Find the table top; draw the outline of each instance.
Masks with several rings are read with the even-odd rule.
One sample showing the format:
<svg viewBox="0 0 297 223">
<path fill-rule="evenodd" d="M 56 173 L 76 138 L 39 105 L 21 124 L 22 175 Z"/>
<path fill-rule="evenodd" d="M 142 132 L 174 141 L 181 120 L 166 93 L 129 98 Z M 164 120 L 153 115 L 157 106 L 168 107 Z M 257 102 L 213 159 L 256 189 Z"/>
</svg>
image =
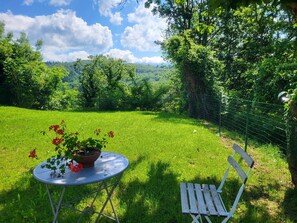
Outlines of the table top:
<svg viewBox="0 0 297 223">
<path fill-rule="evenodd" d="M 41 168 L 41 166 L 47 162 L 45 161 L 37 166 L 33 171 L 33 176 L 38 180 L 46 184 L 60 185 L 62 186 L 81 185 L 94 183 L 106 180 L 113 177 L 118 175 L 125 171 L 129 165 L 128 159 L 122 155 L 116 153 L 110 152 L 102 152 L 100 156 L 96 161 L 94 167 L 88 168 L 83 168 L 80 172 L 76 173 L 72 172 L 67 168 L 65 173 L 63 177 L 51 177 L 50 174 L 52 170 L 45 168 L 47 167 Z"/>
</svg>

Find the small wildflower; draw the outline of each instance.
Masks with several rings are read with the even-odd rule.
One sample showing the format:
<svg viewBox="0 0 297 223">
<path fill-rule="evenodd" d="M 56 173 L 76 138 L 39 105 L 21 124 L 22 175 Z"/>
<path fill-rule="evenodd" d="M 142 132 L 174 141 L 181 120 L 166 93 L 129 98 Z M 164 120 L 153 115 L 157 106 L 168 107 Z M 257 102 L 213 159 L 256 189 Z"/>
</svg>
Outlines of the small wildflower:
<svg viewBox="0 0 297 223">
<path fill-rule="evenodd" d="M 37 159 L 36 149 L 34 149 L 31 151 L 30 152 L 28 157 L 32 158 L 32 159 L 36 158 Z"/>
<path fill-rule="evenodd" d="M 114 132 L 112 131 L 111 130 L 108 134 L 108 135 L 110 138 L 114 138 Z"/>
<path fill-rule="evenodd" d="M 98 135 L 100 134 L 101 130 L 100 128 L 99 128 L 95 130 L 95 134 Z"/>
</svg>

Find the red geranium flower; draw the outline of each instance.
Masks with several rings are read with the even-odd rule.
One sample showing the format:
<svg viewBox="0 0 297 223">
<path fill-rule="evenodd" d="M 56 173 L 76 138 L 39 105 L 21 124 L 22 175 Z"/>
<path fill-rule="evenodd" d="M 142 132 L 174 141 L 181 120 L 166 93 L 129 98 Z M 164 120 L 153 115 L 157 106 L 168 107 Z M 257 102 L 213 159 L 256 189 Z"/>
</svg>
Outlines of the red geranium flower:
<svg viewBox="0 0 297 223">
<path fill-rule="evenodd" d="M 83 165 L 79 163 L 80 164 L 74 165 L 72 164 L 74 163 L 70 163 L 69 166 L 70 170 L 73 172 L 77 173 L 83 169 Z"/>
<path fill-rule="evenodd" d="M 55 130 L 53 131 L 57 132 L 57 130 L 61 127 L 58 125 L 53 125 L 49 127 L 49 130 Z"/>
<path fill-rule="evenodd" d="M 95 129 L 94 133 L 97 137 L 96 138 L 90 137 L 83 139 L 79 139 L 79 132 L 69 132 L 67 128 L 66 124 L 63 119 L 60 124 L 50 125 L 48 130 L 55 136 L 51 137 L 51 142 L 54 146 L 55 152 L 58 154 L 46 160 L 47 163 L 42 166 L 52 170 L 55 172 L 58 171 L 61 175 L 65 174 L 66 168 L 67 167 L 73 172 L 79 172 L 83 168 L 82 164 L 74 164 L 69 160 L 73 160 L 73 154 L 82 152 L 88 154 L 89 150 L 94 149 L 101 151 L 102 148 L 105 148 L 108 143 L 108 138 L 114 138 L 114 132 L 110 131 L 102 134 L 101 128 Z M 29 158 L 37 158 L 36 151 L 35 149 L 30 152 Z M 42 133 L 43 135 L 47 135 L 43 130 Z"/>
<path fill-rule="evenodd" d="M 53 139 L 52 144 L 56 145 L 60 145 L 62 143 L 63 139 L 64 138 L 59 138 L 57 137 Z"/>
<path fill-rule="evenodd" d="M 62 135 L 64 134 L 64 131 L 62 129 L 58 129 L 56 132 L 57 134 Z"/>
</svg>

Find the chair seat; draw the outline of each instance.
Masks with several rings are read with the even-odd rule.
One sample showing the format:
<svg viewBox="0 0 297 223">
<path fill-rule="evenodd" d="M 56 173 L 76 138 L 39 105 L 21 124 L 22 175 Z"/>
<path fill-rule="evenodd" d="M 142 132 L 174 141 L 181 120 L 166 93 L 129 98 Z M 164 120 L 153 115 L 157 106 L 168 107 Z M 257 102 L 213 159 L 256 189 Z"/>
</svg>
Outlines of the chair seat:
<svg viewBox="0 0 297 223">
<path fill-rule="evenodd" d="M 215 185 L 200 184 L 186 183 L 181 183 L 180 186 L 181 191 L 181 195 L 182 213 L 187 214 L 210 216 L 217 216 L 226 217 L 229 213 L 227 212 L 219 194 L 215 186 Z"/>
</svg>

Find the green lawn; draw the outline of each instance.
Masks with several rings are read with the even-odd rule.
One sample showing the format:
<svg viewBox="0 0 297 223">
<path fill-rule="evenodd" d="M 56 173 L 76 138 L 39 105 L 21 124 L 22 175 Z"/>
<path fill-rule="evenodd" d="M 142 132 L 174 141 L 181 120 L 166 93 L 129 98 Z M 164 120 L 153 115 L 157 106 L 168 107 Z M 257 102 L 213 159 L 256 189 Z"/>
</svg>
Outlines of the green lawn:
<svg viewBox="0 0 297 223">
<path fill-rule="evenodd" d="M 32 176 L 33 168 L 48 157 L 53 151 L 49 138 L 42 135 L 40 131 L 47 130 L 49 125 L 58 124 L 61 120 L 65 120 L 69 129 L 78 130 L 87 136 L 93 133 L 93 130 L 99 127 L 104 131 L 114 130 L 115 138 L 111 140 L 106 150 L 124 154 L 130 161 L 130 165 L 115 193 L 114 201 L 121 223 L 176 223 L 191 222 L 191 217 L 181 215 L 179 188 L 180 181 L 207 182 L 219 183 L 227 165 L 226 159 L 228 155 L 232 153 L 231 147 L 234 141 L 225 137 L 221 138 L 201 121 L 170 114 L 147 112 L 67 112 L 39 111 L 10 107 L 0 107 L 0 203 L 0 222 L 51 222 L 52 214 L 44 185 L 36 181 Z M 270 146 L 263 146 L 256 148 L 249 148 L 248 151 L 255 160 L 255 167 L 247 184 L 246 190 L 240 202 L 232 222 L 297 222 L 297 193 L 293 191 L 286 163 L 274 147 Z M 78 214 L 63 208 L 58 222 L 74 222 Z M 92 186 L 70 188 L 68 196 L 72 196 L 89 191 Z M 28 158 L 29 150 L 37 149 L 38 160 L 32 160 Z M 232 179 L 227 195 L 233 193 L 238 182 Z M 91 215 L 85 217 L 82 222 L 88 222 L 96 217 Z M 76 207 L 84 207 L 85 201 L 81 201 Z M 227 206 L 232 205 L 230 200 Z"/>
</svg>

